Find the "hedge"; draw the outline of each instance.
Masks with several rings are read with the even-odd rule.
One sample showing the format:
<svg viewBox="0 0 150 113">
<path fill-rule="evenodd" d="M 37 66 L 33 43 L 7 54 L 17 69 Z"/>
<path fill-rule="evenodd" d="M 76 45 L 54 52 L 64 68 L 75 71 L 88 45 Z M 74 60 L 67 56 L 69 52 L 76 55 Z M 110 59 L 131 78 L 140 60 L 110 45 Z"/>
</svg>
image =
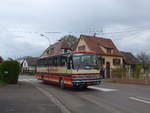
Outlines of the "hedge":
<svg viewBox="0 0 150 113">
<path fill-rule="evenodd" d="M 115 78 L 122 78 L 124 74 L 124 70 L 123 66 L 120 66 L 116 67 L 116 68 L 112 70 L 112 76 Z"/>
<path fill-rule="evenodd" d="M 1 63 L 0 64 L 0 77 L 1 81 L 2 81 L 8 84 L 16 84 L 17 83 L 19 74 L 21 69 L 20 65 L 17 61 L 11 60 L 13 61 L 4 61 Z"/>
<path fill-rule="evenodd" d="M 142 66 L 140 64 L 136 64 L 133 70 L 133 77 L 135 78 L 139 78 L 141 73 Z"/>
</svg>

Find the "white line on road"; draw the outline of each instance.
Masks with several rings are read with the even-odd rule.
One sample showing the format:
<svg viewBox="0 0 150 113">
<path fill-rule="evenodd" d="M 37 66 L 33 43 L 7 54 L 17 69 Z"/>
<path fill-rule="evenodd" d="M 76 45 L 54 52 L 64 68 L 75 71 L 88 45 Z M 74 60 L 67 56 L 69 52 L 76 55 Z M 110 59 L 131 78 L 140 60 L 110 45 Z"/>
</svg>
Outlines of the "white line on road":
<svg viewBox="0 0 150 113">
<path fill-rule="evenodd" d="M 142 97 L 137 97 L 141 99 L 150 101 L 150 98 Z"/>
<path fill-rule="evenodd" d="M 128 97 L 133 100 L 134 100 L 148 104 L 150 104 L 150 101 L 141 99 L 134 97 Z"/>
<path fill-rule="evenodd" d="M 19 81 L 38 81 L 35 79 L 19 79 Z"/>
<path fill-rule="evenodd" d="M 117 89 L 115 89 L 103 88 L 99 87 L 89 86 L 89 88 L 99 90 L 105 92 L 117 91 Z"/>
<path fill-rule="evenodd" d="M 36 86 L 33 84 L 36 88 L 48 97 L 52 102 L 58 106 L 58 109 L 59 107 L 62 112 L 63 113 L 71 113 L 60 101 L 47 91 L 46 91 L 43 89 L 37 86 Z"/>
</svg>

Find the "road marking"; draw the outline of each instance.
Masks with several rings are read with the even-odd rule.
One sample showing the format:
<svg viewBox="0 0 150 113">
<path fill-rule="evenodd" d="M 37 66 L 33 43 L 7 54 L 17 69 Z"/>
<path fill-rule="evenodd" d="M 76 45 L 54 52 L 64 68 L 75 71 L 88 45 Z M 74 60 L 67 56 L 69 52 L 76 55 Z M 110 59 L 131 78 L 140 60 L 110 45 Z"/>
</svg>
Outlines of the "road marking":
<svg viewBox="0 0 150 113">
<path fill-rule="evenodd" d="M 35 79 L 19 79 L 19 81 L 38 81 Z"/>
<path fill-rule="evenodd" d="M 141 99 L 150 101 L 150 98 L 141 97 L 137 97 Z"/>
<path fill-rule="evenodd" d="M 71 113 L 60 101 L 47 91 L 46 91 L 43 89 L 37 86 L 36 87 L 33 83 L 34 86 L 46 96 L 55 104 L 56 104 L 58 108 L 61 108 L 59 109 L 63 112 L 61 113 Z"/>
<path fill-rule="evenodd" d="M 134 100 L 148 104 L 150 104 L 150 101 L 146 100 L 144 100 L 144 98 L 139 99 L 141 98 L 132 97 L 128 97 L 133 100 Z"/>
<path fill-rule="evenodd" d="M 103 88 L 99 87 L 89 86 L 89 88 L 99 90 L 105 92 L 117 91 L 119 90 L 115 89 Z"/>
</svg>

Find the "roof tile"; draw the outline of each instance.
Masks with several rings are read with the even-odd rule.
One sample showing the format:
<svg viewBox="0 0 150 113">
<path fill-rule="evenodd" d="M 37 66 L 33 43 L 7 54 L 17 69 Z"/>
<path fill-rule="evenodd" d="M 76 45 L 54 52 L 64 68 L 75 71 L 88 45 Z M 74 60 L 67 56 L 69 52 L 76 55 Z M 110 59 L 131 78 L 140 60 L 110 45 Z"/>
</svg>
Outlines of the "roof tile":
<svg viewBox="0 0 150 113">
<path fill-rule="evenodd" d="M 93 51 L 94 51 L 99 54 L 103 55 L 116 56 L 121 56 L 122 57 L 123 56 L 118 50 L 114 44 L 111 39 L 98 37 L 93 36 L 81 35 L 80 38 L 83 38 L 87 44 L 89 48 Z M 101 46 L 105 48 L 112 49 L 113 49 L 113 53 L 111 54 L 106 53 L 99 47 Z"/>
</svg>

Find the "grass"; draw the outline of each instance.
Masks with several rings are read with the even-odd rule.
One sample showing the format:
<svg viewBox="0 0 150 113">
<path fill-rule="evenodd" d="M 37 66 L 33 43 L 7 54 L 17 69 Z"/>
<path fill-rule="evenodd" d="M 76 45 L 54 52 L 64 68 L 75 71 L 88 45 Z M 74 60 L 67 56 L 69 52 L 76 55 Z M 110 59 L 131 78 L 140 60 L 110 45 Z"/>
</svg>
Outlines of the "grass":
<svg viewBox="0 0 150 113">
<path fill-rule="evenodd" d="M 5 81 L 0 80 L 0 86 L 3 85 L 7 85 L 7 83 L 3 82 Z"/>
</svg>

